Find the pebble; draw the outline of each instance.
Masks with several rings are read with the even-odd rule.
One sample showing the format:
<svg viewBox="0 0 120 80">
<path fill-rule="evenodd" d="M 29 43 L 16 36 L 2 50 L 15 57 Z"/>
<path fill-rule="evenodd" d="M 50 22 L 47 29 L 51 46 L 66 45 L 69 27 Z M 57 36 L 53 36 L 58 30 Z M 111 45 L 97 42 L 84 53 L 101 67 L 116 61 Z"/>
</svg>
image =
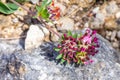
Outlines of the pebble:
<svg viewBox="0 0 120 80">
<path fill-rule="evenodd" d="M 100 13 L 96 14 L 96 19 L 98 19 L 99 23 L 103 24 L 105 20 L 105 18 L 104 14 Z"/>
<path fill-rule="evenodd" d="M 115 39 L 117 32 L 118 31 L 114 30 L 111 35 L 111 41 L 113 41 Z"/>
<path fill-rule="evenodd" d="M 114 16 L 110 16 L 105 19 L 105 23 L 104 27 L 109 30 L 113 30 L 117 28 L 117 24 L 115 20 L 115 17 Z"/>
<path fill-rule="evenodd" d="M 0 28 L 9 27 L 11 24 L 11 17 L 9 16 L 0 15 Z"/>
<path fill-rule="evenodd" d="M 117 19 L 120 18 L 120 12 L 117 12 L 116 15 L 115 15 Z"/>
<path fill-rule="evenodd" d="M 103 25 L 105 21 L 105 15 L 101 13 L 97 13 L 94 19 L 93 20 L 92 24 L 91 22 L 91 27 L 94 29 L 100 29 L 100 25 Z"/>
<path fill-rule="evenodd" d="M 107 36 L 111 36 L 112 32 L 110 31 L 106 31 L 106 34 Z"/>
<path fill-rule="evenodd" d="M 39 0 L 29 0 L 34 4 L 35 4 L 39 2 Z"/>
<path fill-rule="evenodd" d="M 59 25 L 58 30 L 72 30 L 70 31 L 74 30 L 74 23 L 73 19 L 67 18 L 69 17 L 64 17 L 62 18 L 57 22 L 63 25 L 60 27 Z"/>
<path fill-rule="evenodd" d="M 119 38 L 120 39 L 120 31 L 118 31 L 117 34 L 117 38 Z M 120 41 L 120 40 L 119 40 L 119 41 Z"/>
<path fill-rule="evenodd" d="M 19 22 L 18 18 L 15 18 L 11 20 L 14 22 L 15 23 Z"/>
<path fill-rule="evenodd" d="M 85 23 L 84 26 L 86 28 L 90 27 L 89 26 L 89 23 Z"/>
<path fill-rule="evenodd" d="M 118 48 L 119 46 L 119 42 L 117 41 L 115 42 L 113 42 L 112 45 L 114 48 Z"/>
<path fill-rule="evenodd" d="M 109 14 L 113 14 L 118 11 L 119 8 L 118 7 L 116 3 L 116 1 L 111 1 L 107 7 L 106 8 L 107 13 Z"/>
<path fill-rule="evenodd" d="M 100 7 L 97 7 L 93 9 L 92 12 L 95 14 L 99 12 Z"/>
<path fill-rule="evenodd" d="M 52 33 L 51 32 L 51 37 L 50 37 L 53 42 L 55 42 L 59 40 L 59 38 L 56 34 Z M 56 28 L 52 28 L 52 31 L 53 29 L 56 33 L 57 32 Z"/>
</svg>

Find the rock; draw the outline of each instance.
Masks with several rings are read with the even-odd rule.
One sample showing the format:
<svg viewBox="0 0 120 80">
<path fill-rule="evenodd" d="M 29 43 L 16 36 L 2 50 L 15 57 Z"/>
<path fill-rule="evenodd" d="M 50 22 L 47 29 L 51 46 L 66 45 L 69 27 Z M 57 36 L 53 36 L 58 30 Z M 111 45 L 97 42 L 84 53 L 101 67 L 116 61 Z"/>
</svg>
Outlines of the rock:
<svg viewBox="0 0 120 80">
<path fill-rule="evenodd" d="M 30 0 L 33 4 L 37 4 L 39 1 L 40 0 Z"/>
<path fill-rule="evenodd" d="M 101 13 L 97 13 L 95 18 L 94 18 L 92 23 L 91 21 L 91 28 L 96 29 L 100 29 L 101 28 L 100 25 L 103 25 L 105 21 L 105 15 Z"/>
<path fill-rule="evenodd" d="M 119 42 L 117 41 L 115 42 L 113 42 L 112 45 L 114 48 L 118 48 L 119 46 Z"/>
<path fill-rule="evenodd" d="M 119 38 L 120 40 L 120 31 L 118 31 L 117 34 L 117 38 Z"/>
<path fill-rule="evenodd" d="M 118 31 L 114 30 L 111 35 L 111 41 L 113 41 L 115 39 L 117 32 Z"/>
<path fill-rule="evenodd" d="M 85 23 L 84 26 L 86 28 L 90 27 L 89 26 L 89 23 Z"/>
<path fill-rule="evenodd" d="M 106 35 L 110 37 L 112 33 L 111 31 L 106 31 Z"/>
<path fill-rule="evenodd" d="M 107 13 L 109 14 L 113 14 L 118 11 L 118 8 L 119 10 L 117 3 L 116 5 L 116 1 L 111 1 L 107 7 L 106 8 Z"/>
<path fill-rule="evenodd" d="M 59 39 L 58 35 L 57 35 L 53 33 L 51 33 L 51 35 L 50 39 L 54 42 L 58 41 Z M 58 33 L 56 28 L 53 28 L 51 29 Z"/>
<path fill-rule="evenodd" d="M 97 7 L 93 9 L 92 12 L 95 14 L 99 12 L 100 7 Z"/>
<path fill-rule="evenodd" d="M 12 19 L 13 24 L 14 23 L 18 23 L 19 22 L 18 18 L 13 18 L 15 19 Z"/>
<path fill-rule="evenodd" d="M 1 29 L 5 27 L 9 27 L 11 24 L 11 17 L 9 16 L 0 15 L 0 27 Z"/>
<path fill-rule="evenodd" d="M 103 25 L 105 18 L 104 14 L 100 13 L 96 14 L 96 20 L 97 18 L 101 25 L 102 23 Z"/>
<path fill-rule="evenodd" d="M 31 49 L 36 48 L 41 45 L 43 40 L 44 40 L 44 34 L 42 30 L 36 25 L 31 25 L 28 32 L 27 31 L 27 36 L 25 40 L 25 49 Z"/>
<path fill-rule="evenodd" d="M 50 41 L 49 36 L 50 38 L 50 33 L 48 29 L 45 27 L 41 27 L 42 30 L 45 36 L 45 40 L 44 38 L 45 41 Z"/>
<path fill-rule="evenodd" d="M 109 30 L 112 30 L 117 28 L 117 23 L 114 17 L 113 16 L 109 16 L 111 17 L 108 17 L 105 19 L 105 23 L 104 27 Z"/>
<path fill-rule="evenodd" d="M 74 21 L 71 19 L 67 17 L 64 17 L 62 18 L 57 22 L 60 24 L 62 24 L 62 26 L 58 26 L 58 28 L 57 26 L 58 30 L 68 30 L 66 31 L 71 30 L 71 31 L 74 30 Z"/>
<path fill-rule="evenodd" d="M 120 12 L 117 12 L 116 15 L 115 15 L 118 20 L 120 17 Z"/>
<path fill-rule="evenodd" d="M 18 47 L 16 47 L 16 50 L 11 52 L 6 51 L 6 49 L 7 48 L 1 50 L 0 53 L 0 76 L 3 75 L 0 78 L 2 80 L 4 80 L 9 77 L 6 76 L 10 76 L 9 79 L 10 80 L 15 80 L 13 79 L 15 76 L 16 80 L 21 80 L 17 78 L 20 76 L 18 75 L 13 75 L 9 74 L 8 69 L 6 70 L 5 69 L 7 68 L 3 67 L 8 65 L 6 64 L 10 61 L 4 60 L 5 59 L 13 54 L 16 56 L 17 60 L 19 60 L 24 64 L 25 64 L 27 70 L 23 76 L 22 75 L 23 80 L 60 80 L 97 80 L 120 80 L 120 76 L 119 78 L 120 72 L 120 54 L 114 49 L 112 47 L 109 42 L 99 35 L 96 36 L 99 38 L 99 42 L 100 46 L 98 54 L 91 58 L 95 61 L 92 64 L 84 66 L 81 66 L 75 67 L 73 63 L 73 65 L 65 64 L 67 65 L 61 65 L 56 63 L 55 58 L 58 53 L 53 50 L 54 46 L 56 46 L 56 43 L 45 43 L 41 45 L 41 47 L 35 49 L 30 52 L 29 52 L 22 50 L 18 49 Z M 15 44 L 13 45 L 8 42 L 6 44 L 10 46 L 7 49 L 11 48 L 15 48 L 14 45 L 19 46 L 19 44 Z M 5 70 L 5 71 L 7 73 L 2 75 L 2 70 Z M 0 45 L 4 43 L 3 42 L 1 42 L 0 41 Z M 2 47 L 4 46 L 0 46 L 0 50 Z M 6 41 L 4 41 L 5 44 Z"/>
</svg>

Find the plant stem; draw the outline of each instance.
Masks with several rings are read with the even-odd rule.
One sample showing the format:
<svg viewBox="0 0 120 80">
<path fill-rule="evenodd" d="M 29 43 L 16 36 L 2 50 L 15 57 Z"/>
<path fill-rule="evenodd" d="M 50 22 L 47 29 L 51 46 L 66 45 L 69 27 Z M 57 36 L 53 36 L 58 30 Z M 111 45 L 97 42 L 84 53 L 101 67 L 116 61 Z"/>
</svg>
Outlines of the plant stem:
<svg viewBox="0 0 120 80">
<path fill-rule="evenodd" d="M 59 37 L 62 37 L 56 32 L 48 25 L 41 19 L 38 17 L 36 18 L 45 25 L 46 25 L 46 28 L 50 31 L 54 33 Z"/>
<path fill-rule="evenodd" d="M 44 22 L 41 18 L 37 17 L 38 21 L 39 21 L 45 24 L 47 26 L 45 26 L 50 32 L 54 33 L 59 37 L 61 37 L 58 33 L 54 31 L 51 27 Z M 25 10 L 29 13 L 33 15 L 34 15 L 34 12 L 31 11 L 26 8 L 14 0 L 9 0 L 12 2 Z"/>
</svg>

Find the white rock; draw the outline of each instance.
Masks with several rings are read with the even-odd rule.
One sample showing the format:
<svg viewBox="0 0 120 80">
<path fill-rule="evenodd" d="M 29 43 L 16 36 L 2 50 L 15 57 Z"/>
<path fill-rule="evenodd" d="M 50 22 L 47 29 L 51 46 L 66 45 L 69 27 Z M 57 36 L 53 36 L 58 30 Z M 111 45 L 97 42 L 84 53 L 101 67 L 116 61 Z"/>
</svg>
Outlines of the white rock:
<svg viewBox="0 0 120 80">
<path fill-rule="evenodd" d="M 111 41 L 113 41 L 115 39 L 117 32 L 118 31 L 114 30 L 111 35 Z"/>
<path fill-rule="evenodd" d="M 14 22 L 15 23 L 19 22 L 18 18 L 15 18 L 11 20 Z"/>
<path fill-rule="evenodd" d="M 118 7 L 115 1 L 111 1 L 107 7 L 106 8 L 107 13 L 112 14 L 118 11 L 119 8 Z"/>
<path fill-rule="evenodd" d="M 41 44 L 44 39 L 44 34 L 40 28 L 36 25 L 31 25 L 28 32 L 27 31 L 27 36 L 25 40 L 25 49 L 31 49 L 36 48 L 41 45 Z"/>
<path fill-rule="evenodd" d="M 84 27 L 88 28 L 89 27 L 89 23 L 85 23 L 84 26 Z"/>
<path fill-rule="evenodd" d="M 120 39 L 120 31 L 117 32 L 117 37 Z M 120 40 L 119 40 L 119 41 L 120 41 Z"/>
<path fill-rule="evenodd" d="M 39 2 L 39 0 L 29 0 L 34 4 L 35 4 Z"/>
<path fill-rule="evenodd" d="M 49 38 L 50 33 L 48 29 L 45 27 L 41 27 L 42 30 L 45 36 L 44 40 L 46 41 L 50 41 Z"/>
<path fill-rule="evenodd" d="M 99 12 L 100 7 L 95 7 L 97 8 L 94 8 L 92 12 L 95 14 Z"/>
<path fill-rule="evenodd" d="M 120 12 L 117 12 L 116 15 L 115 15 L 117 19 L 120 18 Z"/>
<path fill-rule="evenodd" d="M 45 27 L 41 27 L 42 30 L 45 35 L 46 36 L 50 34 L 49 30 Z"/>
<path fill-rule="evenodd" d="M 111 31 L 106 31 L 106 35 L 110 37 L 112 33 Z"/>
<path fill-rule="evenodd" d="M 58 21 L 61 25 L 62 23 L 62 26 L 58 26 L 58 30 L 72 30 L 70 31 L 74 30 L 74 21 L 71 19 L 67 17 L 63 17 L 65 18 L 62 18 Z"/>
<path fill-rule="evenodd" d="M 102 25 L 103 25 L 105 21 L 105 15 L 101 13 L 97 13 L 95 19 L 94 17 L 94 21 L 91 23 L 91 27 L 95 29 L 99 29 L 101 24 Z"/>
<path fill-rule="evenodd" d="M 115 42 L 113 42 L 112 45 L 114 48 L 118 48 L 119 46 L 119 42 L 117 41 Z"/>
<path fill-rule="evenodd" d="M 104 14 L 100 13 L 96 14 L 96 19 L 98 19 L 99 23 L 103 24 L 105 20 L 105 18 Z"/>
</svg>

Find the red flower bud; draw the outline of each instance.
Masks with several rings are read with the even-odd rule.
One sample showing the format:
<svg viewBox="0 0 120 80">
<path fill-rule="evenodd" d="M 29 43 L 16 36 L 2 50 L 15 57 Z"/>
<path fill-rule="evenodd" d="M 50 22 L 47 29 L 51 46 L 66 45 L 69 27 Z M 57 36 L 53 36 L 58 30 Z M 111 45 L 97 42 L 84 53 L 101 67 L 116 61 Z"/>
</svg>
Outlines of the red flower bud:
<svg viewBox="0 0 120 80">
<path fill-rule="evenodd" d="M 61 46 L 62 45 L 58 44 L 58 48 L 61 48 Z"/>
</svg>

